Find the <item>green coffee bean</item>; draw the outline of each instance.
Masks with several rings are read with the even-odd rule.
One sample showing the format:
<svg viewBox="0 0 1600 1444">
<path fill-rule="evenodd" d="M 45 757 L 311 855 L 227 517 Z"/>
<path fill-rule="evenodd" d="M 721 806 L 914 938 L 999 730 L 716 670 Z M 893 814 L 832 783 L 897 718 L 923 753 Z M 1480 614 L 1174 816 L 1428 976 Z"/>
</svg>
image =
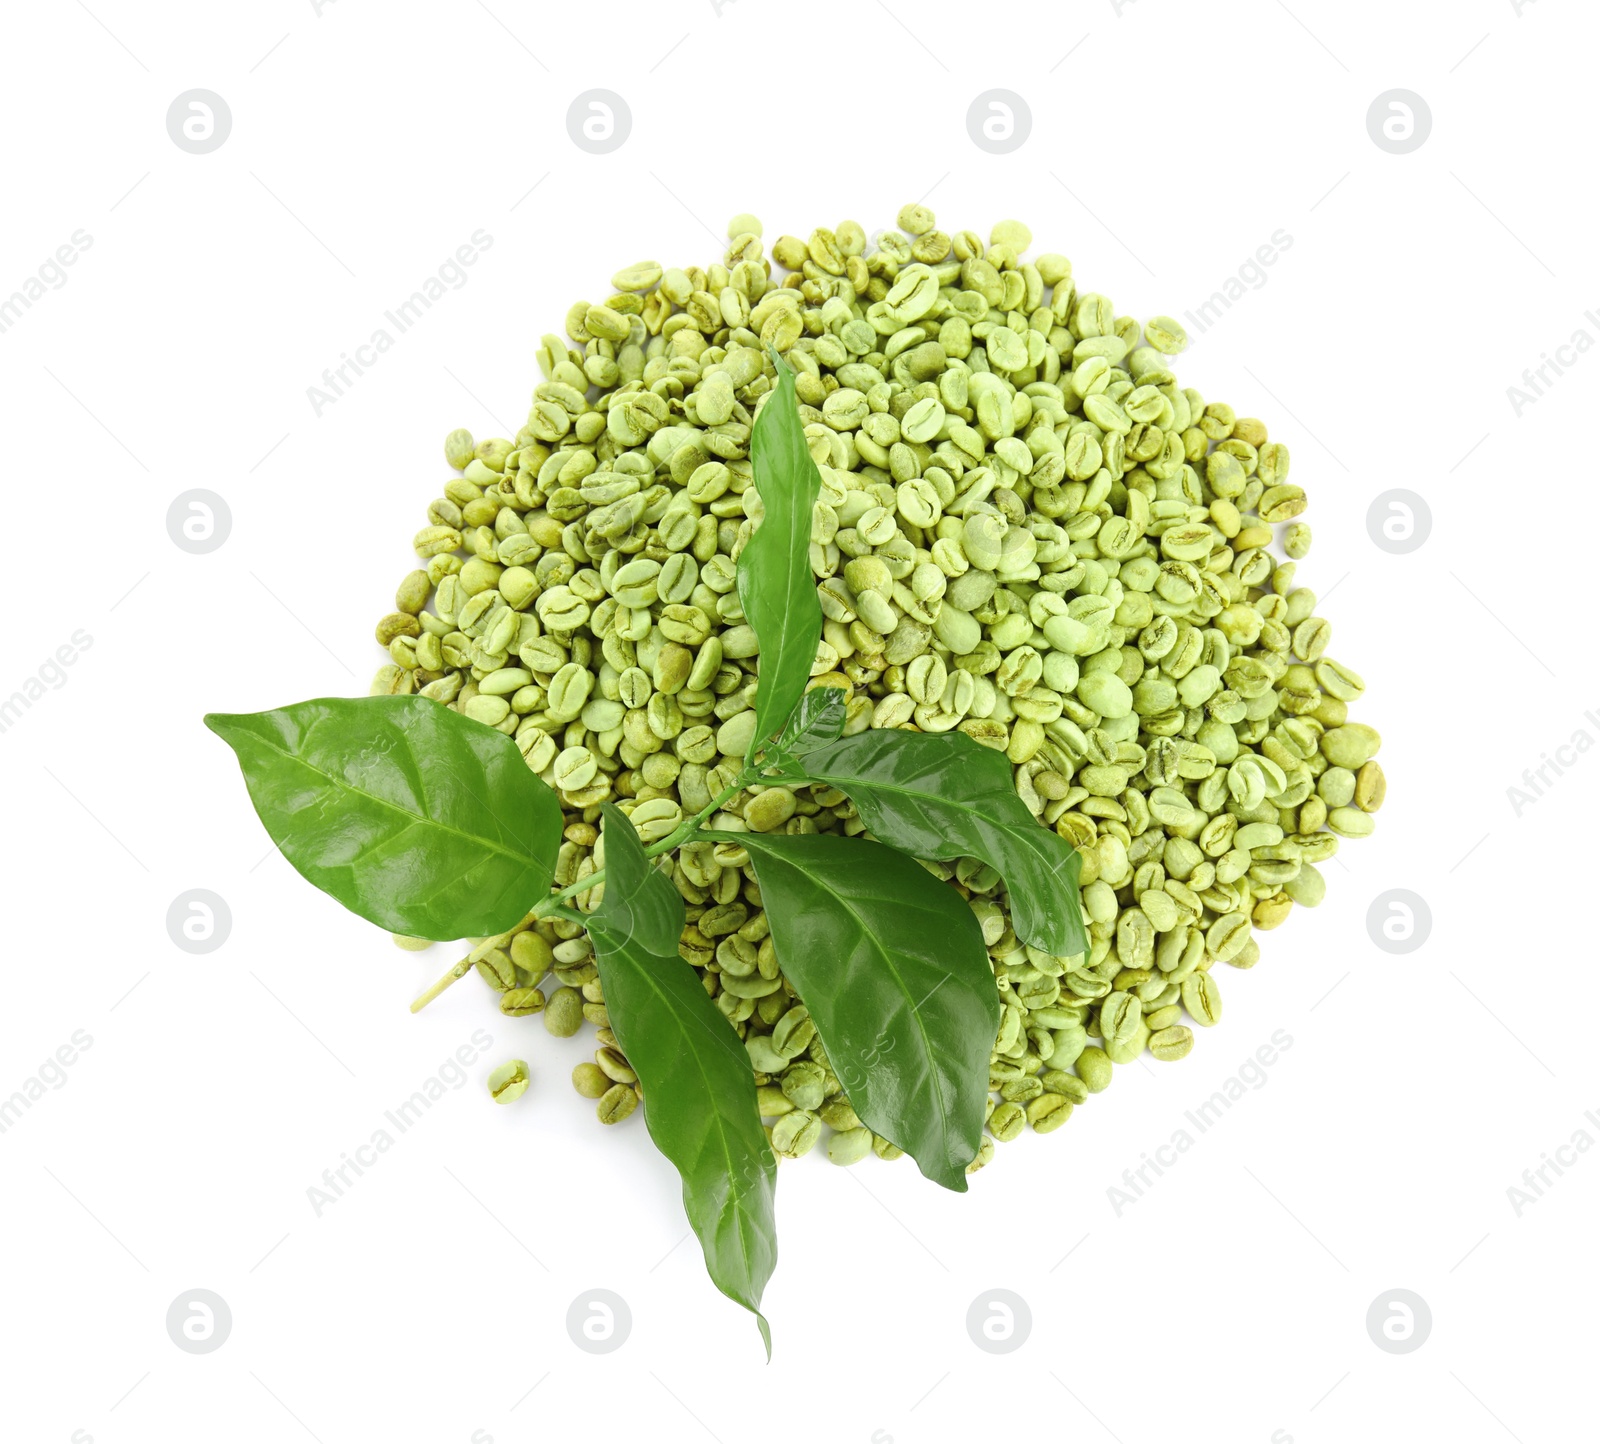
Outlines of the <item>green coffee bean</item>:
<svg viewBox="0 0 1600 1444">
<path fill-rule="evenodd" d="M 1075 1104 L 1085 1102 L 1091 1089 L 1079 1076 L 1064 1071 L 1052 1069 L 1042 1075 L 1043 1086 L 1047 1092 L 1059 1094 Z"/>
<path fill-rule="evenodd" d="M 1337 807 L 1328 812 L 1327 826 L 1339 836 L 1356 838 L 1370 836 L 1375 828 L 1375 821 L 1371 815 L 1354 807 Z"/>
<path fill-rule="evenodd" d="M 542 1011 L 545 1006 L 545 996 L 539 988 L 512 988 L 503 993 L 500 998 L 499 1008 L 506 1016 L 525 1016 Z"/>
<path fill-rule="evenodd" d="M 1333 765 L 1352 770 L 1358 769 L 1373 757 L 1380 747 L 1380 736 L 1374 728 L 1360 724 L 1348 724 L 1331 729 L 1322 736 L 1321 752 Z"/>
<path fill-rule="evenodd" d="M 1164 1061 L 1173 1061 L 1186 1057 L 1193 1047 L 1193 1033 L 1187 1026 L 1173 1025 L 1151 1034 L 1149 1038 L 1149 1051 L 1156 1057 Z"/>
<path fill-rule="evenodd" d="M 463 429 L 450 431 L 445 440 L 444 451 L 447 462 L 453 469 L 462 470 L 475 456 L 475 445 L 471 433 Z"/>
<path fill-rule="evenodd" d="M 774 1153 L 783 1158 L 797 1158 L 810 1151 L 820 1137 L 822 1124 L 818 1116 L 806 1110 L 796 1109 L 779 1118 L 772 1128 L 771 1143 Z"/>
<path fill-rule="evenodd" d="M 553 954 L 549 943 L 536 931 L 530 929 L 513 935 L 509 945 L 510 959 L 520 972 L 536 984 L 553 964 Z"/>
<path fill-rule="evenodd" d="M 562 987 L 554 991 L 549 997 L 544 1008 L 544 1025 L 552 1035 L 559 1037 L 570 1037 L 577 1033 L 583 1020 L 583 1001 L 580 993 L 571 987 Z"/>
<path fill-rule="evenodd" d="M 1103 1051 L 1112 1063 L 1127 1063 L 1135 1061 L 1144 1050 L 1151 1032 L 1140 1013 L 1135 1019 L 1133 1026 L 1116 1037 L 1103 1040 Z M 1138 1014 L 1139 1005 L 1135 1001 L 1134 1010 Z"/>
<path fill-rule="evenodd" d="M 1074 1105 L 1070 1099 L 1059 1093 L 1047 1092 L 1035 1098 L 1026 1105 L 1025 1114 L 1028 1123 L 1036 1132 L 1043 1133 L 1053 1132 L 1070 1118 Z"/>
<path fill-rule="evenodd" d="M 744 820 L 752 832 L 769 832 L 781 827 L 794 815 L 797 804 L 796 794 L 786 788 L 772 787 L 756 795 L 745 807 Z"/>
<path fill-rule="evenodd" d="M 505 1104 L 516 1100 L 527 1090 L 530 1080 L 527 1064 L 521 1060 L 512 1060 L 497 1067 L 488 1075 L 487 1086 L 491 1097 L 498 1103 Z"/>
<path fill-rule="evenodd" d="M 784 1073 L 780 1085 L 782 1094 L 792 1107 L 814 1112 L 819 1108 L 826 1094 L 827 1076 L 819 1064 L 812 1062 L 798 1062 L 788 1067 Z"/>
<path fill-rule="evenodd" d="M 849 1103 L 842 1097 L 828 1099 L 818 1111 L 820 1119 L 831 1128 L 842 1131 L 861 1126 L 860 1120 Z"/>
<path fill-rule="evenodd" d="M 610 1087 L 599 1097 L 596 1112 L 600 1122 L 609 1125 L 622 1122 L 632 1114 L 639 1101 L 633 1087 L 618 1082 Z"/>
<path fill-rule="evenodd" d="M 1103 1092 L 1111 1080 L 1113 1063 L 1102 1048 L 1090 1046 L 1085 1049 L 1076 1062 L 1078 1076 L 1091 1093 Z"/>
<path fill-rule="evenodd" d="M 502 993 L 516 985 L 517 977 L 513 961 L 504 951 L 496 948 L 488 951 L 475 964 L 476 971 L 489 986 Z"/>
<path fill-rule="evenodd" d="M 1220 1020 L 1222 1003 L 1219 989 L 1209 973 L 1197 972 L 1182 980 L 1181 991 L 1183 1006 L 1193 1020 L 1203 1026 L 1213 1026 Z"/>
<path fill-rule="evenodd" d="M 513 438 L 446 437 L 450 477 L 412 544 L 424 564 L 405 575 L 376 634 L 389 653 L 372 684 L 376 695 L 422 694 L 513 737 L 528 766 L 558 787 L 568 818 L 555 881 L 564 888 L 593 873 L 599 804 L 620 802 L 645 842 L 660 841 L 732 783 L 755 738 L 756 638 L 739 605 L 735 557 L 761 514 L 748 451 L 750 420 L 775 375 L 766 344 L 789 356 L 823 483 L 811 551 L 824 622 L 815 675 L 851 695 L 849 726 L 962 732 L 1006 756 L 1026 806 L 1077 849 L 1090 949 L 1076 960 L 1037 957 L 1012 933 L 1002 878 L 973 861 L 951 862 L 945 872 L 972 900 L 1006 1005 L 993 1063 L 1000 1131 L 1052 1129 L 1139 1050 L 1175 1057 L 1188 1048 L 1179 1008 L 1206 1027 L 1220 1014 L 1212 962 L 1250 968 L 1261 954 L 1253 935 L 1323 896 L 1322 865 L 1344 837 L 1366 836 L 1386 793 L 1376 730 L 1348 716 L 1366 684 L 1327 652 L 1331 630 L 1292 566 L 1310 552 L 1305 496 L 1263 423 L 1177 386 L 1171 367 L 1188 339 L 1170 316 L 1139 324 L 1075 283 L 1066 257 L 1025 258 L 1032 235 L 1019 223 L 948 234 L 917 204 L 873 248 L 854 221 L 765 242 L 754 216 L 733 218 L 728 252 L 702 268 L 637 261 L 614 273 L 612 297 L 578 303 L 535 353 L 542 376 L 526 426 Z M 835 1161 L 899 1152 L 859 1127 L 784 976 L 741 848 L 690 844 L 677 852 L 670 876 L 691 912 L 680 946 L 746 1044 L 791 1156 L 812 1147 L 825 1121 Z M 579 1065 L 586 1088 L 621 1117 L 637 1100 L 580 927 L 564 922 L 523 931 L 476 963 L 510 1011 L 539 1009 L 544 975 L 557 971 L 544 1022 L 559 1037 L 594 1023 L 604 1063 Z M 729 802 L 731 821 L 755 832 L 858 833 L 861 824 L 843 793 L 789 784 L 761 787 Z"/>
<path fill-rule="evenodd" d="M 604 1074 L 615 1082 L 631 1085 L 638 1083 L 638 1077 L 617 1048 L 608 1046 L 595 1051 L 595 1062 Z"/>
<path fill-rule="evenodd" d="M 1325 894 L 1325 879 L 1315 866 L 1308 862 L 1299 862 L 1296 874 L 1284 883 L 1284 891 L 1295 902 L 1303 906 L 1314 907 L 1321 902 Z"/>
<path fill-rule="evenodd" d="M 988 1121 L 989 1130 L 995 1138 L 1002 1142 L 1014 1139 L 1021 1133 L 1027 1122 L 1025 1110 L 1017 1104 L 1007 1102 L 999 1105 L 991 1115 Z"/>
<path fill-rule="evenodd" d="M 1101 1037 L 1104 1045 L 1123 1044 L 1131 1040 L 1142 1024 L 1142 1014 L 1138 1001 L 1126 992 L 1114 992 L 1102 1004 L 1099 1016 Z"/>
<path fill-rule="evenodd" d="M 874 1139 L 869 1129 L 855 1128 L 833 1133 L 828 1142 L 827 1151 L 830 1161 L 841 1166 L 848 1166 L 857 1162 L 872 1150 Z"/>
<path fill-rule="evenodd" d="M 1147 322 L 1144 329 L 1146 338 L 1151 346 L 1163 354 L 1172 355 L 1181 352 L 1187 344 L 1187 334 L 1179 323 L 1167 316 L 1157 316 Z"/>
<path fill-rule="evenodd" d="M 1356 807 L 1365 812 L 1375 812 L 1380 808 L 1386 794 L 1386 778 L 1380 765 L 1374 760 L 1364 764 L 1357 773 L 1353 798 Z"/>
<path fill-rule="evenodd" d="M 758 1112 L 764 1117 L 776 1117 L 792 1111 L 795 1105 L 778 1087 L 768 1084 L 758 1086 L 757 1091 Z"/>
<path fill-rule="evenodd" d="M 769 1035 L 755 1035 L 745 1039 L 745 1047 L 751 1061 L 752 1066 L 757 1073 L 781 1074 L 789 1061 L 789 1056 L 779 1051 L 774 1047 Z"/>
</svg>

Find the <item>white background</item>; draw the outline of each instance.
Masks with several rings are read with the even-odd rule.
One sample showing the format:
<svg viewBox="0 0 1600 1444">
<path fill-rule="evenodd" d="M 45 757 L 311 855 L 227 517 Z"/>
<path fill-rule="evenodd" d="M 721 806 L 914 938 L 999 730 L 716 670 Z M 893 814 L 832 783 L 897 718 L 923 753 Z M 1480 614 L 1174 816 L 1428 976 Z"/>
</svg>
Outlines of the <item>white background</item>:
<svg viewBox="0 0 1600 1444">
<path fill-rule="evenodd" d="M 1600 740 L 1594 640 L 1593 411 L 1600 356 L 1586 355 L 1518 417 L 1506 388 L 1591 320 L 1594 15 L 1571 1 L 1251 0 L 809 6 L 738 0 L 546 7 L 527 0 L 217 4 L 96 1 L 17 9 L 7 20 L 4 296 L 82 227 L 93 245 L 0 339 L 8 532 L 0 696 L 20 687 L 80 628 L 93 643 L 1 738 L 11 956 L 0 1022 L 0 1097 L 82 1029 L 93 1044 L 0 1139 L 5 1237 L 0 1436 L 46 1444 L 236 1440 L 463 1444 L 541 1439 L 941 1441 L 1038 1431 L 1088 1441 L 1563 1441 L 1589 1436 L 1600 1157 L 1586 1151 L 1518 1216 L 1506 1192 L 1600 1110 L 1590 1006 L 1594 754 L 1516 815 L 1506 789 L 1579 729 Z M 441 480 L 444 433 L 513 434 L 526 409 L 537 338 L 628 261 L 710 262 L 730 214 L 756 211 L 771 238 L 855 217 L 871 232 L 924 195 L 949 231 L 1015 215 L 1132 315 L 1193 310 L 1281 227 L 1293 245 L 1180 362 L 1180 379 L 1267 421 L 1311 496 L 1316 545 L 1299 575 L 1327 598 L 1336 656 L 1364 674 L 1391 788 L 1373 840 L 1345 845 L 1324 906 L 1267 936 L 1254 973 L 1219 969 L 1227 1013 L 1180 1065 L 1127 1066 L 1056 1135 L 1007 1144 L 965 1197 L 939 1193 L 905 1161 L 837 1171 L 818 1155 L 782 1167 L 770 1368 L 748 1317 L 712 1290 L 640 1119 L 603 1133 L 565 1078 L 584 1048 L 499 1013 L 471 978 L 415 1019 L 406 1004 L 456 953 L 407 954 L 295 878 L 253 819 L 235 763 L 199 717 L 364 689 L 381 656 L 370 639 Z M 320 418 L 306 390 L 481 227 L 494 244 L 446 297 Z M 306 1193 L 480 1027 L 494 1037 L 467 1078 L 318 1218 Z M 1248 1095 L 1119 1217 L 1107 1193 L 1280 1028 L 1294 1041 Z M 219 551 L 195 557 L 168 540 L 168 504 L 194 486 L 226 497 L 233 531 Z M 627 1300 L 633 1331 L 620 1351 L 593 1358 L 568 1339 L 567 1307 L 594 1286 Z M 613 154 L 587 155 L 567 135 L 567 106 L 596 86 L 626 97 L 633 131 Z M 197 1286 L 222 1295 L 234 1320 L 223 1348 L 195 1357 L 167 1337 L 168 1304 Z M 998 86 L 1027 99 L 1033 131 L 1012 154 L 985 154 L 965 129 L 971 99 Z M 167 107 L 195 86 L 222 94 L 233 116 L 226 144 L 194 156 L 168 138 Z M 1380 150 L 1365 123 L 1373 98 L 1397 86 L 1426 98 L 1432 134 L 1408 156 Z M 1426 1299 L 1433 1329 L 1416 1352 L 1391 1356 L 1368 1338 L 1368 1305 L 1397 1287 Z M 168 904 L 194 887 L 227 899 L 232 934 L 206 957 L 168 941 Z M 1368 907 L 1392 887 L 1420 894 L 1433 913 L 1425 945 L 1396 957 L 1371 941 Z M 1028 1301 L 1032 1335 L 1005 1357 L 974 1347 L 966 1311 L 992 1287 Z M 1368 507 L 1396 486 L 1426 498 L 1432 534 L 1406 556 L 1373 544 Z M 491 1106 L 482 1078 L 510 1055 L 530 1060 L 534 1088 L 513 1108 Z"/>
</svg>

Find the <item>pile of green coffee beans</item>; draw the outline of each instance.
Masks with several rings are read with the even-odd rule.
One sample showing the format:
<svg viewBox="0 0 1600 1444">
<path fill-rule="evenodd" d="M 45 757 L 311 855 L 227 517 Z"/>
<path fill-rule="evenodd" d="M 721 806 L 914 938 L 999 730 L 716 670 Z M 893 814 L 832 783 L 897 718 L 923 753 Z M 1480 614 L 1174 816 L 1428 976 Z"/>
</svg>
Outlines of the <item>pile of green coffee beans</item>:
<svg viewBox="0 0 1600 1444">
<path fill-rule="evenodd" d="M 1331 629 L 1294 573 L 1311 540 L 1286 450 L 1259 422 L 1178 385 L 1169 366 L 1187 338 L 1170 317 L 1140 323 L 1076 284 L 1065 256 L 1024 257 L 1032 236 L 1018 221 L 949 235 L 917 204 L 872 245 L 857 222 L 778 239 L 767 256 L 755 217 L 735 217 L 726 254 L 706 269 L 629 265 L 601 303 L 578 302 L 536 352 L 543 378 L 516 438 L 447 437 L 448 478 L 414 544 L 426 567 L 405 577 L 376 637 L 390 652 L 373 692 L 419 692 L 509 735 L 567 810 L 556 880 L 563 887 L 592 872 L 600 803 L 614 800 L 652 842 L 729 785 L 752 741 L 756 645 L 735 593 L 735 561 L 760 514 L 748 455 L 754 411 L 776 377 L 766 347 L 787 357 L 823 486 L 810 548 L 824 620 L 814 682 L 846 690 L 849 733 L 869 727 L 958 728 L 1007 756 L 1026 806 L 1078 848 L 1090 952 L 1054 958 L 1016 939 L 998 874 L 974 859 L 929 866 L 968 899 L 983 927 L 1004 1009 L 992 1059 L 991 1135 L 1052 1131 L 1134 1058 L 1181 1059 L 1222 1010 L 1213 963 L 1248 969 L 1260 956 L 1254 934 L 1323 899 L 1322 865 L 1345 838 L 1369 835 L 1385 791 L 1376 730 L 1346 718 L 1364 683 L 1326 653 Z M 747 1046 L 776 1152 L 805 1154 L 827 1128 L 834 1162 L 899 1151 L 862 1128 L 781 971 L 745 850 L 695 843 L 679 853 L 671 875 L 688 908 L 680 949 Z M 539 1013 L 556 1036 L 596 1026 L 600 1048 L 573 1080 L 607 1123 L 633 1112 L 638 1081 L 612 1036 L 588 940 L 574 923 L 540 920 L 477 965 L 508 1015 Z M 836 789 L 750 788 L 711 821 L 717 829 L 858 834 L 863 824 Z"/>
</svg>

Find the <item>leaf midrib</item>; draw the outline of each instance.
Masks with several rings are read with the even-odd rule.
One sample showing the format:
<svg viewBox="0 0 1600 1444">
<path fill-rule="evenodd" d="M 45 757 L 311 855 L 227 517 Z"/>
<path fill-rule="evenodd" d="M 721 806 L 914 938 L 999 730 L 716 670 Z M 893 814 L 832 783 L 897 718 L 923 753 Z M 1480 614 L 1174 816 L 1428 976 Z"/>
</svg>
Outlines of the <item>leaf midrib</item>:
<svg viewBox="0 0 1600 1444">
<path fill-rule="evenodd" d="M 632 949 L 636 947 L 646 958 L 668 965 L 682 960 L 657 955 L 637 939 L 635 897 L 648 901 L 651 887 L 669 893 L 681 917 L 681 903 L 664 876 L 651 867 L 630 821 L 622 816 L 616 842 L 617 854 L 610 862 L 616 886 L 612 900 L 601 905 L 605 912 L 620 915 L 626 925 L 621 931 L 608 925 L 604 913 L 590 916 L 588 927 L 597 940 L 608 939 L 612 958 L 622 967 L 630 970 L 668 1011 L 701 1077 L 706 1095 L 714 1100 L 721 1096 L 687 1025 L 686 1018 L 703 1028 L 718 1046 L 723 1041 L 711 1032 L 708 1021 L 683 1012 L 679 1001 L 648 968 L 636 960 Z M 747 1286 L 753 1283 L 751 1239 L 756 1235 L 756 1224 L 743 1204 L 750 1191 L 740 1187 L 739 1174 L 733 1163 L 732 1130 L 721 1111 L 713 1105 L 714 1136 L 724 1158 L 724 1172 L 730 1181 L 730 1199 Z M 755 1292 L 755 1303 L 731 1294 L 766 1324 L 759 1311 L 759 1296 L 765 1282 Z M 609 827 L 620 815 L 608 810 L 606 820 Z M 712 1278 L 724 1292 L 722 1281 Z"/>
<path fill-rule="evenodd" d="M 1026 827 L 987 817 L 976 805 L 969 805 L 963 801 L 940 798 L 941 802 L 973 818 L 976 823 L 990 825 L 1011 835 L 1034 856 L 1051 882 L 1061 884 L 1065 882 L 1075 853 L 1069 847 L 1066 857 L 1058 864 L 1051 859 L 1044 829 L 1038 826 Z M 916 800 L 928 795 L 894 783 L 862 782 L 858 779 L 856 785 Z M 849 792 L 851 785 L 850 780 L 832 779 L 824 776 L 820 779 Z M 1068 941 L 1064 946 L 1070 946 L 1072 929 L 1067 927 Z M 1087 930 L 1082 928 L 1080 915 L 1080 929 L 1087 943 Z M 1007 877 L 1008 891 L 1012 880 Z M 954 850 L 947 855 L 958 855 Z"/>
<path fill-rule="evenodd" d="M 751 1255 L 750 1240 L 754 1233 L 754 1223 L 742 1203 L 750 1194 L 740 1186 L 728 1141 L 730 1130 L 719 1110 L 713 1109 L 714 1131 L 724 1158 L 725 1171 L 734 1185 L 731 1195 L 733 1211 L 747 1274 L 750 1270 Z M 612 955 L 632 969 L 661 1003 L 665 1003 L 681 1035 L 690 1040 L 692 1036 L 679 1011 L 677 999 L 662 987 L 646 968 L 635 962 L 627 953 L 627 942 L 617 947 L 612 933 Z M 717 1096 L 717 1090 L 698 1050 L 690 1045 L 687 1050 L 701 1076 L 708 1096 Z M 738 1300 L 759 1314 L 759 1294 L 754 1304 Z M 611 931 L 602 925 L 594 925 L 593 929 L 607 935 Z"/>
<path fill-rule="evenodd" d="M 830 886 L 828 890 L 852 917 L 863 939 L 880 953 L 888 970 L 907 1002 L 928 1059 L 930 1080 L 937 1080 L 938 1074 L 933 1046 L 917 1004 L 911 1001 L 911 993 L 886 947 L 878 941 L 861 914 L 846 896 Z M 934 1095 L 938 1107 L 941 1136 L 947 1141 L 953 1137 L 948 1111 L 942 1092 L 935 1081 L 930 1090 Z M 774 859 L 815 883 L 815 879 L 798 865 L 773 852 L 763 850 L 762 855 Z"/>
<path fill-rule="evenodd" d="M 801 507 L 802 496 L 813 491 L 807 479 L 792 485 L 794 473 L 803 475 L 807 465 L 817 474 L 816 492 L 820 494 L 820 473 L 811 457 L 796 407 L 793 415 L 794 435 L 782 437 L 784 458 L 773 470 L 788 473 L 791 484 L 782 486 L 781 507 L 774 507 L 774 521 L 781 516 L 786 522 L 789 537 L 804 537 L 796 566 L 783 547 L 782 540 L 775 532 L 773 542 L 760 550 L 771 550 L 784 564 L 784 595 L 780 609 L 775 609 L 780 628 L 772 662 L 769 675 L 778 675 L 794 651 L 805 649 L 800 628 L 790 624 L 802 607 L 811 616 L 805 600 L 816 600 L 808 561 L 812 518 L 817 497 L 811 496 L 809 506 Z M 767 709 L 758 694 L 757 704 L 758 732 L 770 733 L 772 718 L 766 717 L 767 727 L 759 725 Z M 785 378 L 780 374 L 778 387 L 763 408 L 763 412 L 783 397 Z M 746 549 L 756 546 L 767 525 L 766 519 L 753 533 Z M 806 659 L 807 675 L 815 658 L 816 638 L 810 640 L 811 657 Z M 789 399 L 793 403 L 793 378 L 788 377 Z M 757 491 L 765 505 L 767 499 L 757 482 Z M 752 461 L 756 451 L 752 435 Z"/>
<path fill-rule="evenodd" d="M 483 849 L 520 862 L 537 866 L 539 860 L 527 852 L 516 852 L 479 835 L 466 832 L 428 815 L 415 812 L 353 786 L 303 757 L 275 744 L 272 740 L 258 733 L 249 733 L 265 747 L 322 779 L 339 792 L 364 799 L 376 806 L 403 817 L 412 825 L 422 824 L 475 844 Z M 402 745 L 415 767 L 417 760 L 408 737 L 402 735 Z"/>
<path fill-rule="evenodd" d="M 938 800 L 943 804 L 970 816 L 979 823 L 994 827 L 1016 837 L 1037 855 L 1042 854 L 1043 832 L 1036 824 L 1031 828 L 986 816 L 977 805 L 941 796 Z M 913 799 L 919 799 L 932 795 L 900 784 L 858 777 L 829 777 L 824 770 L 815 774 L 815 780 L 824 781 L 847 792 L 852 784 Z M 1055 877 L 1071 864 L 1067 861 L 1057 866 L 1047 862 L 1046 867 L 1051 877 Z"/>
</svg>

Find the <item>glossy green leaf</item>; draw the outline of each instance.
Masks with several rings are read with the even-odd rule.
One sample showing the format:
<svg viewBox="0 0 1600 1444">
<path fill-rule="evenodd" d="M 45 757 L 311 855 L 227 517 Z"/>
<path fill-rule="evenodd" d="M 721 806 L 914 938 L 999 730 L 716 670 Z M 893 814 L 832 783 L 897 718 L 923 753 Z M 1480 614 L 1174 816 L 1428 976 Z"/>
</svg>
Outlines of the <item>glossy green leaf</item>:
<svg viewBox="0 0 1600 1444">
<path fill-rule="evenodd" d="M 601 907 L 592 915 L 614 935 L 629 939 L 650 954 L 676 959 L 685 922 L 685 903 L 668 876 L 647 858 L 635 829 L 624 814 L 612 804 L 601 805 L 605 824 L 597 862 L 605 871 Z"/>
<path fill-rule="evenodd" d="M 710 1276 L 721 1291 L 754 1313 L 770 1359 L 770 1330 L 760 1310 L 761 1295 L 777 1261 L 774 1204 L 776 1164 L 761 1123 L 751 1062 L 736 1033 L 708 996 L 696 972 L 676 951 L 685 916 L 682 900 L 666 876 L 651 865 L 629 819 L 614 806 L 603 807 L 606 875 L 601 903 L 588 920 L 611 1030 L 640 1080 L 646 1124 L 655 1144 L 681 1174 L 685 1214 L 699 1239 Z"/>
<path fill-rule="evenodd" d="M 982 746 L 959 731 L 937 734 L 886 729 L 865 731 L 813 751 L 785 767 L 786 776 L 831 784 L 849 795 L 872 836 L 917 857 L 939 860 L 969 855 L 991 865 L 1005 879 L 1015 932 L 1025 941 L 1054 956 L 1070 956 L 1087 950 L 1078 883 L 1080 864 L 1075 848 L 1034 817 L 1016 794 L 1012 770 L 1004 754 Z"/>
<path fill-rule="evenodd" d="M 763 518 L 738 558 L 736 576 L 739 600 L 757 640 L 759 660 L 755 736 L 757 747 L 778 732 L 806 690 L 821 634 L 822 617 L 809 555 L 814 508 L 822 481 L 808 448 L 796 402 L 793 370 L 780 359 L 776 391 L 762 404 L 752 429 L 751 456 L 754 482 L 763 505 Z"/>
<path fill-rule="evenodd" d="M 424 697 L 389 696 L 314 700 L 255 714 L 208 714 L 205 724 L 234 749 L 253 803 L 269 835 L 299 873 L 352 911 L 392 932 L 438 940 L 494 935 L 514 927 L 534 904 L 549 894 L 563 818 L 556 794 L 530 771 L 512 739 Z"/>
<path fill-rule="evenodd" d="M 832 835 L 712 834 L 750 852 L 780 965 L 810 1012 L 834 1071 L 862 1122 L 912 1155 L 926 1176 L 958 1192 L 966 1189 L 965 1168 L 978 1153 L 989 1087 L 989 1062 L 999 1023 L 1000 1003 L 979 925 L 966 900 L 901 851 L 872 842 Z"/>
<path fill-rule="evenodd" d="M 841 688 L 819 687 L 806 691 L 789 717 L 770 752 L 772 759 L 796 758 L 838 739 L 846 719 L 845 694 Z"/>
</svg>

